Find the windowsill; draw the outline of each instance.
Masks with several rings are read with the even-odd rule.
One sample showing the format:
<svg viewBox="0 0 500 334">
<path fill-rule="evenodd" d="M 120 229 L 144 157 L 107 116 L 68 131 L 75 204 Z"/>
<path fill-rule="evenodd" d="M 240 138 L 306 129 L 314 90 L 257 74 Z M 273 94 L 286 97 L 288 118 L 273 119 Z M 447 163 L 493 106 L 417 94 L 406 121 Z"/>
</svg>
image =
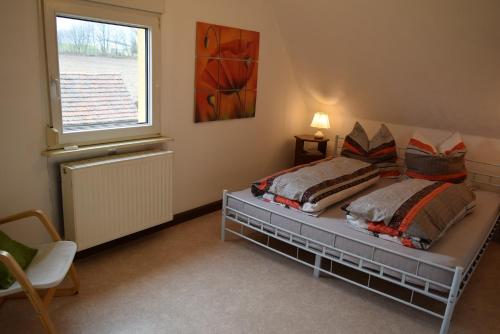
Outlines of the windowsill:
<svg viewBox="0 0 500 334">
<path fill-rule="evenodd" d="M 121 148 L 127 148 L 143 146 L 147 145 L 163 143 L 173 141 L 173 138 L 167 137 L 153 137 L 155 138 L 150 138 L 124 141 L 111 143 L 80 146 L 75 149 L 63 149 L 45 150 L 41 154 L 50 158 L 61 157 L 65 157 L 81 153 L 88 153 L 102 151 L 107 151 L 116 149 Z"/>
</svg>

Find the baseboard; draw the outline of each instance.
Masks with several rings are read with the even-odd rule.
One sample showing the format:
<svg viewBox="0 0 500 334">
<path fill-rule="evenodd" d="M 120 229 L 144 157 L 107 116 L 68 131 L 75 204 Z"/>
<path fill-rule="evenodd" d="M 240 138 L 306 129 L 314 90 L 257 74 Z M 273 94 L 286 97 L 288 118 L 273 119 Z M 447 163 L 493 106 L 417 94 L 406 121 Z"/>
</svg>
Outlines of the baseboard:
<svg viewBox="0 0 500 334">
<path fill-rule="evenodd" d="M 172 221 L 165 224 L 171 224 L 171 226 L 190 220 L 221 209 L 222 207 L 222 200 L 218 200 L 192 209 L 186 211 L 175 214 Z"/>
<path fill-rule="evenodd" d="M 119 238 L 84 250 L 77 252 L 75 258 L 80 259 L 102 251 L 125 243 L 165 229 L 210 213 L 221 209 L 222 205 L 222 200 L 218 200 L 186 211 L 175 214 L 172 220 L 156 226 Z"/>
</svg>

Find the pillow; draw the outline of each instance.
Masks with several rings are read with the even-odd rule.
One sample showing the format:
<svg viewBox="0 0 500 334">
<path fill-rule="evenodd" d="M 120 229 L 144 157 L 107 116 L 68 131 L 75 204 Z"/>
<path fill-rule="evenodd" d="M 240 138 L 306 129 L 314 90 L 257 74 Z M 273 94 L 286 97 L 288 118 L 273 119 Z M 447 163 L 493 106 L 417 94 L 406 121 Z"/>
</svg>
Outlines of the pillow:
<svg viewBox="0 0 500 334">
<path fill-rule="evenodd" d="M 375 183 L 379 178 L 379 171 L 377 167 L 371 164 L 357 160 L 343 157 L 333 158 L 328 158 L 282 171 L 262 179 L 252 184 L 251 190 L 254 195 L 264 200 L 276 203 L 308 213 L 319 213 L 327 207 Z"/>
<path fill-rule="evenodd" d="M 370 141 L 366 133 L 366 132 L 359 122 L 356 122 L 354 128 L 347 136 L 344 141 L 343 146 L 341 151 L 341 155 L 347 157 L 371 163 L 376 164 L 380 171 L 380 176 L 386 178 L 395 178 L 399 177 L 400 173 L 399 167 L 396 163 L 397 159 L 397 151 L 395 141 L 388 128 L 383 123 L 378 131 Z"/>
<path fill-rule="evenodd" d="M 36 254 L 37 254 L 37 250 L 26 246 L 8 237 L 4 232 L 0 231 L 0 250 L 7 251 L 15 260 L 19 264 L 22 269 L 26 269 L 33 259 Z M 11 275 L 6 266 L 2 263 L 0 263 L 0 289 L 7 289 L 15 282 L 15 278 Z"/>
<path fill-rule="evenodd" d="M 443 235 L 449 227 L 463 219 L 466 215 L 472 211 L 475 205 L 475 195 L 465 184 L 456 184 L 416 179 L 408 179 L 378 190 L 359 198 L 343 207 L 347 214 L 347 221 L 351 227 L 378 237 L 401 244 L 408 247 L 422 249 L 427 249 Z"/>
<path fill-rule="evenodd" d="M 406 149 L 405 158 L 407 169 L 406 174 L 410 177 L 430 180 L 435 181 L 441 181 L 457 183 L 463 182 L 467 178 L 467 173 L 465 165 L 465 160 L 466 148 L 461 135 L 457 132 L 444 141 L 437 147 L 422 135 L 417 132 L 412 136 Z"/>
</svg>

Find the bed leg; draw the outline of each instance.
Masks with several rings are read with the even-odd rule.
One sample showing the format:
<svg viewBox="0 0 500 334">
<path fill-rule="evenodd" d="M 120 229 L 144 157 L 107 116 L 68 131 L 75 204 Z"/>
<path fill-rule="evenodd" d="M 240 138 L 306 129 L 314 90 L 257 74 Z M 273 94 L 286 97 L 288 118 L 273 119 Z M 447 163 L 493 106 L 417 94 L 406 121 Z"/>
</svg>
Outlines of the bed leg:
<svg viewBox="0 0 500 334">
<path fill-rule="evenodd" d="M 319 269 L 321 265 L 321 256 L 317 254 L 315 256 L 315 267 L 313 272 L 313 276 L 316 278 L 319 278 L 320 274 L 320 270 Z"/>
<path fill-rule="evenodd" d="M 339 155 L 338 149 L 339 139 L 339 135 L 336 135 L 335 137 L 334 144 L 334 148 L 333 155 L 334 157 L 338 157 Z"/>
<path fill-rule="evenodd" d="M 440 331 L 440 334 L 446 334 L 450 326 L 451 319 L 457 299 L 460 286 L 462 279 L 463 268 L 459 267 L 456 267 L 450 292 L 448 299 L 448 301 L 445 312 Z"/>
<path fill-rule="evenodd" d="M 227 190 L 224 190 L 223 193 L 222 201 L 221 220 L 221 240 L 224 241 L 225 241 L 225 225 L 226 217 L 225 219 L 226 211 L 226 206 L 227 200 L 226 193 L 227 195 Z"/>
</svg>

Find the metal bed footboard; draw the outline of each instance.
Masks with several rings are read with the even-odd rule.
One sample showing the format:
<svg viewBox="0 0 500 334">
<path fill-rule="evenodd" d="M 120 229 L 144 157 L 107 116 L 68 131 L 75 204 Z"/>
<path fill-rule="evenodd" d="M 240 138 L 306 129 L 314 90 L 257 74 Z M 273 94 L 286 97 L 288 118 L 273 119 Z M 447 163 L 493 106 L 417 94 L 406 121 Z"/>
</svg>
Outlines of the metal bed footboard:
<svg viewBox="0 0 500 334">
<path fill-rule="evenodd" d="M 321 273 L 340 279 L 424 312 L 441 319 L 440 334 L 447 333 L 455 305 L 463 292 L 486 249 L 500 225 L 500 212 L 498 213 L 490 230 L 469 266 L 465 269 L 461 267 L 448 267 L 406 255 L 350 237 L 323 229 L 298 220 L 292 217 L 267 209 L 271 215 L 277 215 L 297 223 L 300 227 L 299 232 L 305 225 L 331 234 L 333 238 L 332 244 L 326 244 L 280 227 L 250 215 L 228 205 L 228 199 L 232 198 L 247 205 L 262 209 L 254 204 L 235 197 L 224 189 L 223 197 L 221 231 L 221 239 L 224 240 L 227 232 L 252 242 L 281 255 L 312 268 L 315 278 Z M 469 171 L 468 183 L 478 186 L 485 186 L 487 190 L 500 191 L 500 165 L 481 162 L 466 159 L 467 164 L 474 169 Z M 415 272 L 410 272 L 376 261 L 373 254 L 378 250 L 394 254 L 401 257 L 409 259 L 417 263 Z M 338 236 L 368 246 L 372 248 L 371 259 L 339 248 L 334 245 Z M 444 284 L 419 275 L 420 263 L 449 272 L 452 276 L 451 284 Z M 376 289 L 372 284 L 375 278 L 398 286 L 411 292 L 410 297 L 405 299 Z M 365 284 L 333 271 L 333 262 L 368 275 Z M 445 309 L 440 313 L 413 302 L 416 295 L 424 296 L 443 305 Z M 297 248 L 295 257 L 270 246 L 270 239 L 278 240 Z M 267 237 L 267 243 L 260 242 L 245 234 L 245 229 L 256 232 Z M 299 250 L 303 250 L 316 256 L 313 264 L 299 258 Z M 335 136 L 333 155 L 338 157 L 344 138 Z M 403 165 L 405 148 L 398 147 L 399 165 Z M 235 230 L 225 224 L 228 220 L 240 226 L 239 230 Z M 330 260 L 330 270 L 322 268 L 322 259 Z M 401 277 L 397 277 L 392 274 L 397 273 Z"/>
<path fill-rule="evenodd" d="M 272 215 L 277 215 L 298 223 L 300 227 L 299 232 L 306 225 L 326 232 L 332 235 L 333 244 L 326 244 L 280 227 L 236 209 L 228 206 L 228 199 L 232 198 L 247 205 L 258 207 L 251 203 L 235 197 L 225 190 L 223 194 L 223 200 L 221 230 L 221 237 L 223 241 L 227 232 L 252 242 L 272 251 L 312 268 L 314 276 L 318 277 L 322 273 L 348 282 L 442 319 L 440 334 L 447 333 L 455 305 L 481 258 L 487 245 L 492 238 L 495 230 L 499 223 L 498 215 L 496 221 L 484 242 L 483 246 L 478 252 L 475 259 L 464 273 L 464 268 L 444 266 L 407 255 L 401 254 L 386 248 L 378 246 L 338 233 L 331 232 L 298 220 L 294 218 L 271 210 L 266 210 Z M 415 272 L 410 272 L 376 261 L 373 256 L 377 250 L 392 253 L 398 256 L 409 259 L 417 263 Z M 371 247 L 371 259 L 339 248 L 334 245 L 338 236 Z M 425 264 L 449 272 L 453 278 L 450 284 L 444 284 L 419 275 L 420 264 Z M 397 285 L 411 292 L 409 299 L 392 295 L 377 289 L 371 284 L 375 278 Z M 361 283 L 338 273 L 333 270 L 333 262 L 368 275 L 366 283 Z M 444 305 L 444 312 L 438 313 L 422 305 L 414 304 L 415 295 L 422 295 Z M 291 255 L 270 246 L 270 239 L 275 239 L 297 248 L 296 256 Z M 315 256 L 314 264 L 310 263 L 299 258 L 299 249 L 309 252 Z M 259 233 L 267 238 L 267 243 L 260 242 L 245 233 L 245 229 Z M 321 264 L 323 258 L 330 261 L 330 270 L 323 268 Z M 234 229 L 226 225 L 226 220 L 238 224 L 239 229 Z M 398 273 L 400 277 L 396 277 L 391 273 Z"/>
</svg>

